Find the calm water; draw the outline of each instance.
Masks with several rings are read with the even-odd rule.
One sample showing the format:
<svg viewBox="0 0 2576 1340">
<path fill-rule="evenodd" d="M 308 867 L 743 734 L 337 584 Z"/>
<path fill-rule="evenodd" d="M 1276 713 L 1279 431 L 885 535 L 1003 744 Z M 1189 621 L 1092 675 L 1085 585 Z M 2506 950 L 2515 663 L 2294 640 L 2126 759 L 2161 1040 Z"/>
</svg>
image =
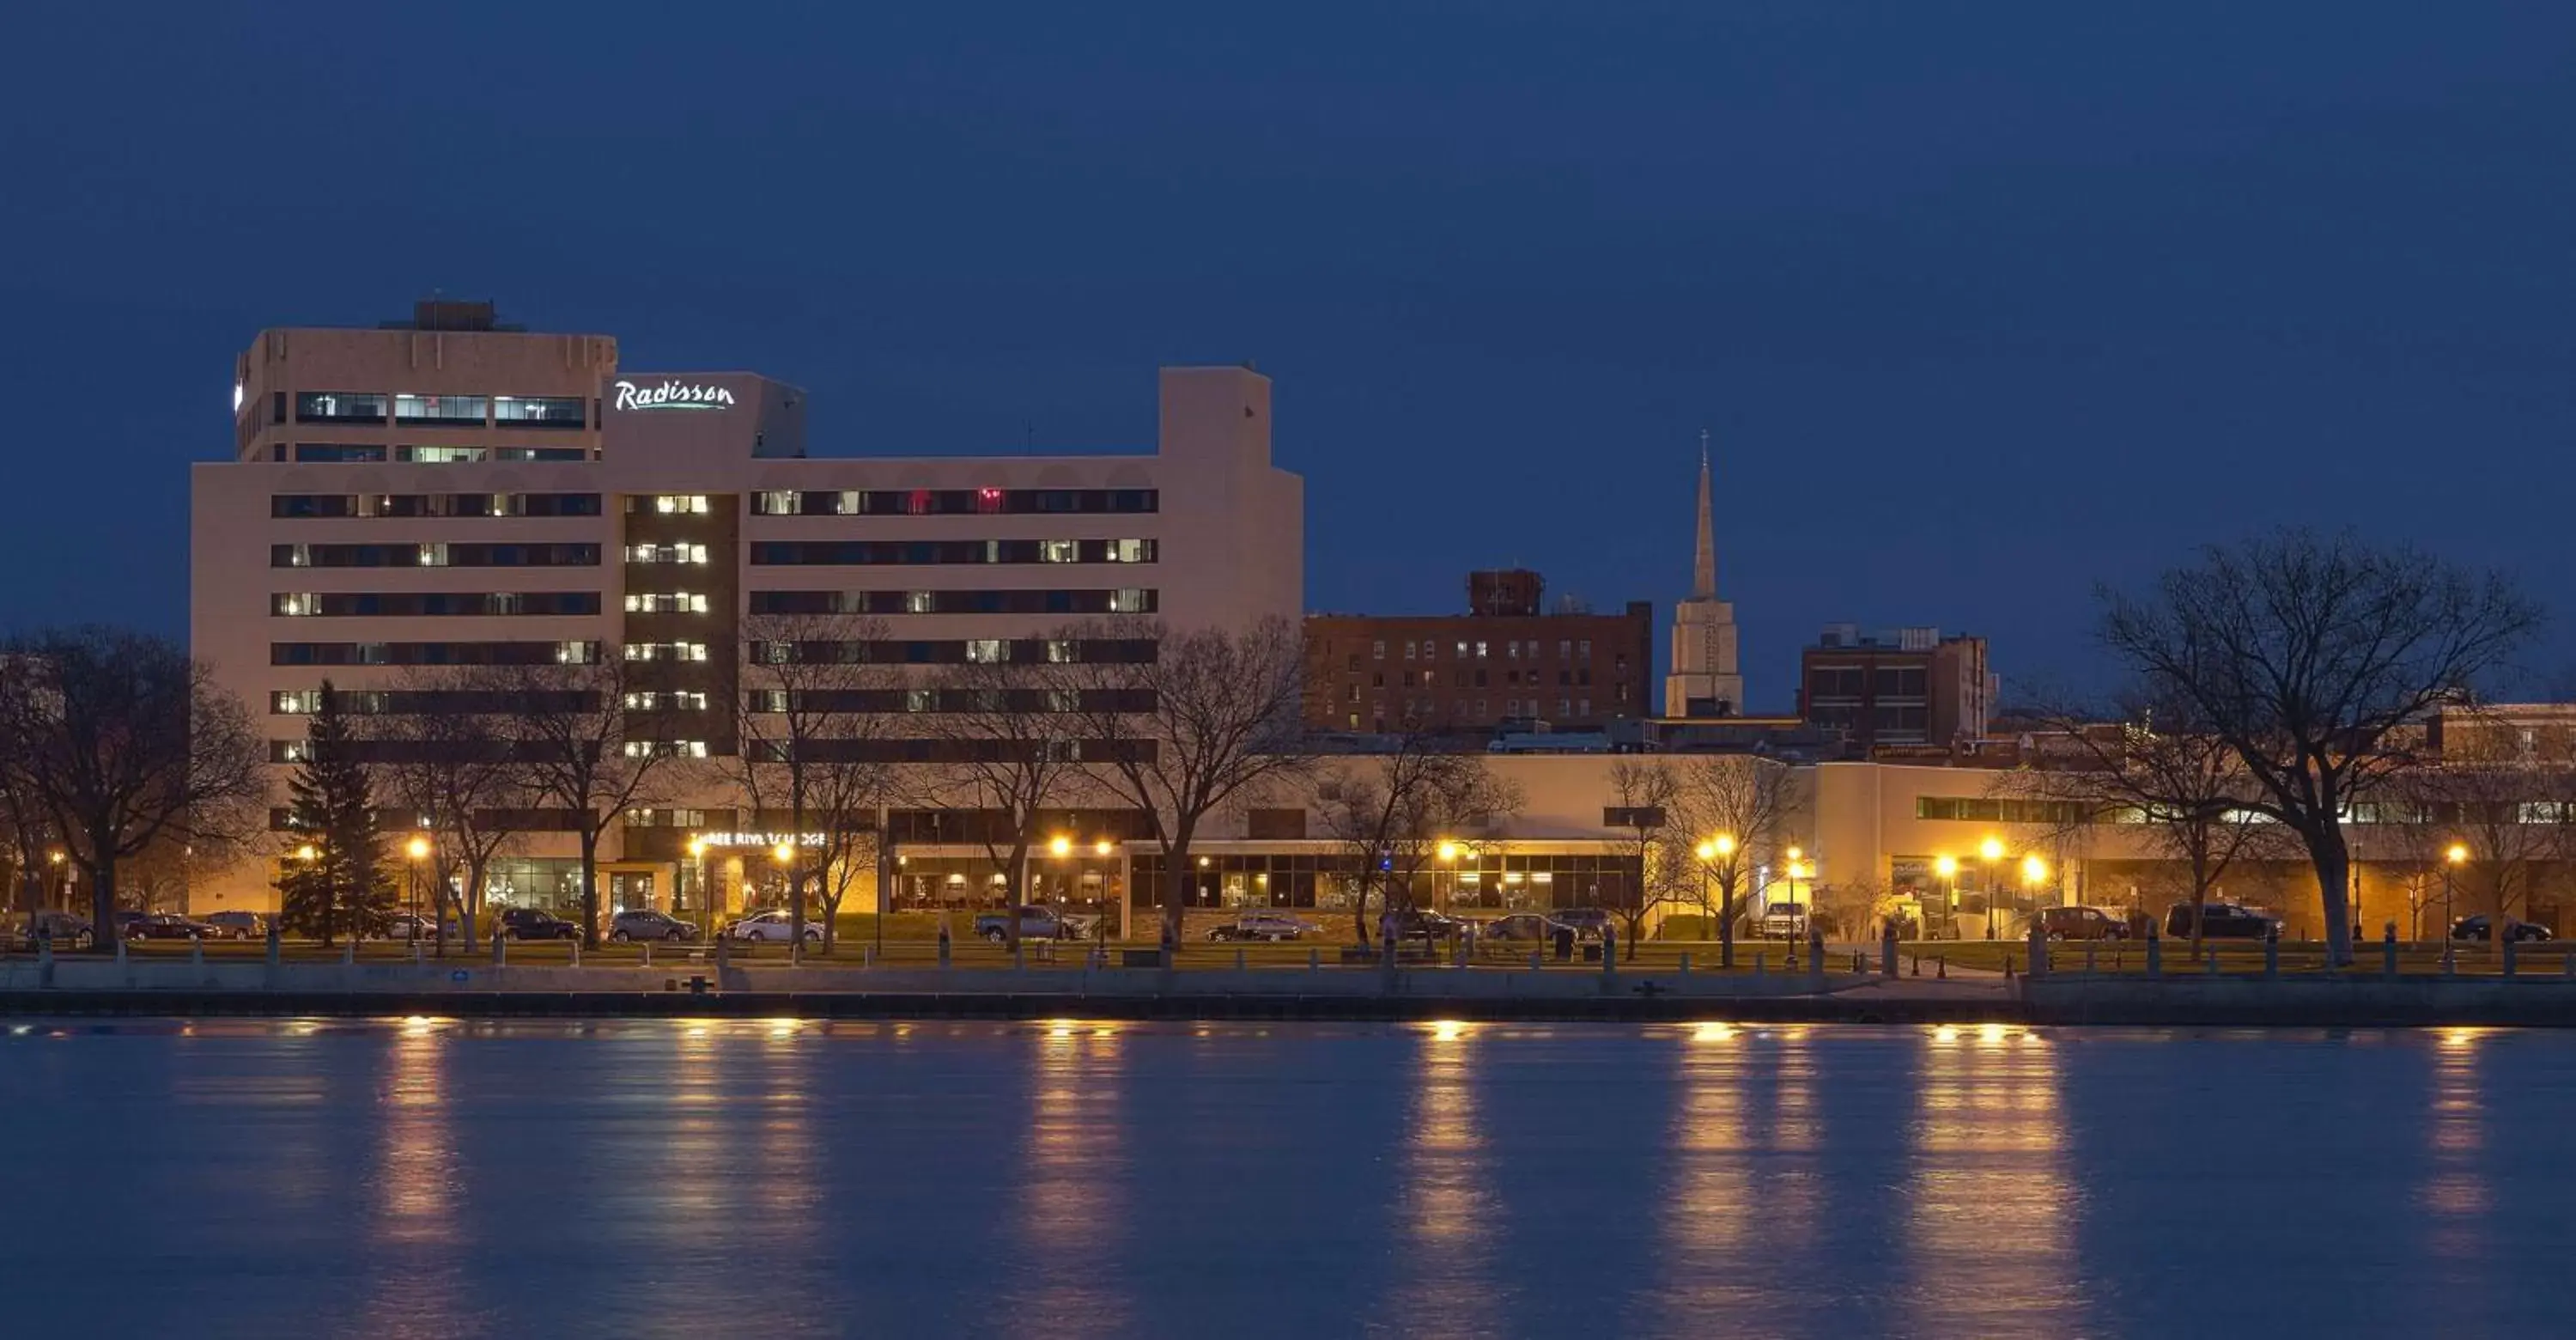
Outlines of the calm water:
<svg viewBox="0 0 2576 1340">
<path fill-rule="evenodd" d="M 2576 1216 L 2576 1035 L 2499 1033 L 2205 1034 L 1775 1027 L 477 1024 L 393 1023 L 18 1027 L 0 1034 L 0 1130 L 13 1283 L 0 1331 L 18 1335 L 1498 1335 L 2050 1336 L 2564 1333 L 2576 1291 L 2561 1257 Z"/>
</svg>

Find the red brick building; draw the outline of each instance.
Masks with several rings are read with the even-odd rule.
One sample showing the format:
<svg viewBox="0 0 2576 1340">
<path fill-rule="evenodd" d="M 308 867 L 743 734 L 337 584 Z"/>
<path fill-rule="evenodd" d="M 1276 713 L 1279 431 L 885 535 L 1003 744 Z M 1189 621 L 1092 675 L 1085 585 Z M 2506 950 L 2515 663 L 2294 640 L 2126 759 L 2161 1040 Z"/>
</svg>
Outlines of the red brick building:
<svg viewBox="0 0 2576 1340">
<path fill-rule="evenodd" d="M 1468 583 L 1470 614 L 1404 616 L 1317 614 L 1306 618 L 1308 724 L 1325 730 L 1385 732 L 1413 726 L 1464 733 L 1538 724 L 1554 730 L 1597 730 L 1615 719 L 1650 715 L 1646 684 L 1652 657 L 1652 603 L 1630 601 L 1621 613 L 1542 612 L 1543 579 L 1529 571 L 1471 573 Z"/>
</svg>

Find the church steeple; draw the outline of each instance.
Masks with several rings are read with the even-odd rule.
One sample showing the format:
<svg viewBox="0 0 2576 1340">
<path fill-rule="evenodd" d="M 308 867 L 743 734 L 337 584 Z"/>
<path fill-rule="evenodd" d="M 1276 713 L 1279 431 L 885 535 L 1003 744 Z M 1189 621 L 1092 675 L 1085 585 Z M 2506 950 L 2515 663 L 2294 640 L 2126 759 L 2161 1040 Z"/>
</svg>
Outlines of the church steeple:
<svg viewBox="0 0 2576 1340">
<path fill-rule="evenodd" d="M 1703 428 L 1698 486 L 1693 585 L 1690 596 L 1676 604 L 1671 649 L 1671 669 L 1665 680 L 1665 714 L 1671 717 L 1740 715 L 1744 710 L 1742 680 L 1738 663 L 1737 631 L 1731 604 L 1719 598 L 1717 591 L 1710 434 Z"/>
<path fill-rule="evenodd" d="M 1712 484 L 1708 429 L 1702 428 L 1700 435 L 1701 457 L 1698 481 L 1696 547 L 1694 566 L 1694 582 L 1690 598 L 1696 600 L 1711 600 L 1717 597 L 1712 497 Z"/>
</svg>

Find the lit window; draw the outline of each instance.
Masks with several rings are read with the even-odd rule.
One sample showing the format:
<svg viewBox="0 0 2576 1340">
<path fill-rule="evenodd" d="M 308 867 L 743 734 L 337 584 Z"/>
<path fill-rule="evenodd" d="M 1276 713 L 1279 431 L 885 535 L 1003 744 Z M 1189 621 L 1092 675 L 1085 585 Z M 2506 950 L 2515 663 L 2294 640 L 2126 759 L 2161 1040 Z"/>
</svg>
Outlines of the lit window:
<svg viewBox="0 0 2576 1340">
<path fill-rule="evenodd" d="M 1464 641 L 1460 641 L 1455 644 L 1455 659 L 1466 659 L 1469 653 L 1469 644 Z"/>
<path fill-rule="evenodd" d="M 286 558 L 285 566 L 296 567 L 305 567 L 311 565 L 310 547 L 304 544 L 295 544 L 281 547 L 285 550 Z"/>
<path fill-rule="evenodd" d="M 1156 542 L 1149 539 L 1115 539 L 1107 542 L 1106 551 L 1108 561 L 1130 563 L 1154 561 L 1156 556 Z"/>
<path fill-rule="evenodd" d="M 753 506 L 754 513 L 766 515 L 795 515 L 798 510 L 798 496 L 795 491 L 787 490 L 763 491 L 754 495 Z"/>
<path fill-rule="evenodd" d="M 1403 658 L 1409 662 L 1417 659 L 1416 645 L 1410 639 L 1403 643 Z M 1411 672 L 1407 672 L 1407 678 L 1410 683 Z"/>
<path fill-rule="evenodd" d="M 1125 588 L 1110 591 L 1109 610 L 1113 613 L 1151 613 L 1152 593 L 1143 589 Z"/>
<path fill-rule="evenodd" d="M 709 512 L 709 501 L 706 495 L 657 495 L 654 500 L 654 511 L 663 514 L 705 514 Z"/>
<path fill-rule="evenodd" d="M 1046 645 L 1046 657 L 1049 662 L 1062 664 L 1077 663 L 1080 659 L 1080 648 L 1078 642 L 1071 640 L 1049 640 Z"/>
<path fill-rule="evenodd" d="M 1477 641 L 1474 645 L 1474 654 L 1476 659 L 1481 660 L 1489 659 L 1489 644 L 1484 641 Z"/>
<path fill-rule="evenodd" d="M 1073 563 L 1079 560 L 1079 542 L 1072 540 L 1045 540 L 1039 542 L 1039 554 L 1042 562 L 1055 563 Z"/>
<path fill-rule="evenodd" d="M 567 641 L 558 645 L 556 657 L 559 664 L 596 664 L 599 658 L 599 643 L 592 641 Z"/>
<path fill-rule="evenodd" d="M 447 566 L 449 562 L 448 546 L 444 543 L 425 543 L 418 546 L 417 561 L 419 566 Z"/>
<path fill-rule="evenodd" d="M 1047 695 L 1049 710 L 1056 713 L 1072 713 L 1080 711 L 1080 695 L 1078 691 L 1060 689 L 1049 691 Z"/>
<path fill-rule="evenodd" d="M 706 595 L 683 592 L 668 593 L 629 593 L 625 598 L 625 609 L 630 613 L 706 613 L 708 607 Z"/>
<path fill-rule="evenodd" d="M 629 740 L 624 742 L 623 751 L 627 757 L 665 757 L 704 758 L 708 756 L 707 742 L 696 740 Z"/>
<path fill-rule="evenodd" d="M 395 459 L 399 462 L 426 464 L 480 463 L 485 457 L 485 449 L 477 447 L 438 446 L 404 446 L 395 448 Z"/>
<path fill-rule="evenodd" d="M 524 397 L 502 396 L 494 399 L 495 418 L 500 422 L 552 427 L 582 427 L 584 422 L 584 403 L 580 397 Z"/>
<path fill-rule="evenodd" d="M 999 664 L 1009 661 L 1009 643 L 999 639 L 977 639 L 968 641 L 965 645 L 966 658 L 969 663 Z"/>
<path fill-rule="evenodd" d="M 932 710 L 934 696 L 933 691 L 926 689 L 910 689 L 905 692 L 905 711 L 913 713 L 924 713 Z"/>
<path fill-rule="evenodd" d="M 912 591 L 905 594 L 906 612 L 916 614 L 928 614 L 935 611 L 935 593 L 927 591 Z"/>
<path fill-rule="evenodd" d="M 272 694 L 272 714 L 310 715 L 320 712 L 321 691 L 317 689 L 278 691 Z"/>
<path fill-rule="evenodd" d="M 313 614 L 318 611 L 318 603 L 314 595 L 307 593 L 282 593 L 273 596 L 273 613 L 282 616 L 300 616 Z"/>
<path fill-rule="evenodd" d="M 1386 659 L 1386 643 L 1382 640 L 1373 641 L 1372 654 L 1372 659 L 1376 661 L 1382 661 Z"/>
</svg>

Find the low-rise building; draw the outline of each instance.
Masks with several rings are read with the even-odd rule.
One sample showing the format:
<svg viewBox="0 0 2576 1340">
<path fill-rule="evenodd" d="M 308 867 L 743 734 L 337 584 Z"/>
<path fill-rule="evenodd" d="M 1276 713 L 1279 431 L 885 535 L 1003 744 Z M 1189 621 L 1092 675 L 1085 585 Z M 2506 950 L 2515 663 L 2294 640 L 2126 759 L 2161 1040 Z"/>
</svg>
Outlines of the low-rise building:
<svg viewBox="0 0 2576 1340">
<path fill-rule="evenodd" d="M 1612 722 L 1650 714 L 1645 698 L 1653 635 L 1651 603 L 1631 602 L 1618 614 L 1598 614 L 1579 608 L 1543 611 L 1543 582 L 1536 572 L 1508 570 L 1470 575 L 1468 613 L 1441 615 L 1312 614 L 1306 618 L 1308 725 L 1320 730 L 1385 733 L 1418 730 L 1481 736 L 1506 727 L 1601 732 Z"/>
</svg>

